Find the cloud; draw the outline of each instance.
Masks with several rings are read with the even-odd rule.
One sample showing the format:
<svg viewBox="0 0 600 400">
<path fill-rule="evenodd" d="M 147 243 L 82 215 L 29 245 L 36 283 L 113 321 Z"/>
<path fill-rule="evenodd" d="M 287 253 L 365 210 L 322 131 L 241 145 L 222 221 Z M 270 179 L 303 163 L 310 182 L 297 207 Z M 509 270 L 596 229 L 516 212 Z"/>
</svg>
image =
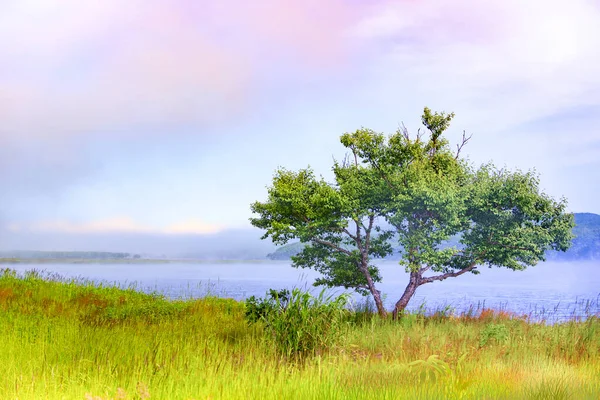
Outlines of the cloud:
<svg viewBox="0 0 600 400">
<path fill-rule="evenodd" d="M 247 79 L 243 61 L 225 51 L 195 29 L 191 23 L 182 23 L 175 12 L 164 6 L 143 6 L 138 2 L 123 3 L 110 0 L 90 6 L 74 1 L 66 1 L 54 6 L 45 1 L 27 2 L 2 13 L 4 30 L 0 36 L 6 38 L 0 47 L 8 50 L 0 77 L 1 83 L 11 82 L 3 92 L 3 130 L 5 135 L 18 132 L 34 136 L 71 135 L 99 131 L 118 131 L 123 135 L 131 126 L 171 122 L 202 121 L 209 119 L 226 104 L 231 110 L 243 98 Z M 17 21 L 7 25 L 6 21 Z"/>
<path fill-rule="evenodd" d="M 484 162 L 490 159 L 527 169 L 533 166 L 575 162 L 584 152 L 588 161 L 596 154 L 585 149 L 600 142 L 600 132 L 591 121 L 585 130 L 571 135 L 564 130 L 548 129 L 542 132 L 534 126 L 555 115 L 600 106 L 600 13 L 599 3 L 588 0 L 575 0 L 570 2 L 533 0 L 527 2 L 494 0 L 483 2 L 460 0 L 453 2 L 436 0 L 426 2 L 410 1 L 388 1 L 378 4 L 357 26 L 352 35 L 358 39 L 377 44 L 370 51 L 370 66 L 362 79 L 362 87 L 354 97 L 354 104 L 348 107 L 365 109 L 388 127 L 407 115 L 417 115 L 425 104 L 435 109 L 457 112 L 451 131 L 460 134 L 464 128 L 475 136 L 466 150 L 476 162 Z M 569 155 L 565 157 L 561 152 L 565 147 L 551 145 L 561 141 L 569 143 Z"/>
<path fill-rule="evenodd" d="M 534 0 L 524 3 L 516 0 L 479 2 L 463 0 L 451 3 L 440 1 L 429 2 L 391 1 L 381 5 L 378 11 L 364 20 L 354 32 L 359 37 L 384 40 L 390 45 L 379 56 L 374 72 L 391 87 L 403 86 L 405 93 L 430 97 L 440 103 L 452 104 L 470 114 L 474 122 L 483 125 L 493 116 L 497 116 L 491 129 L 498 129 L 550 115 L 564 108 L 600 103 L 600 77 L 597 73 L 600 63 L 600 9 L 590 0 L 576 0 L 571 2 Z M 390 82 L 403 82 L 395 86 Z"/>
<path fill-rule="evenodd" d="M 267 82 L 284 78 L 288 84 L 304 74 L 339 73 L 348 68 L 365 68 L 391 89 L 398 81 L 409 95 L 432 98 L 467 109 L 472 103 L 485 105 L 489 109 L 504 106 L 504 121 L 519 121 L 550 114 L 560 108 L 596 101 L 599 94 L 600 39 L 599 6 L 590 0 L 558 1 L 531 0 L 525 4 L 517 0 L 477 2 L 470 0 L 420 2 L 404 0 L 361 2 L 337 0 L 261 0 L 249 3 L 236 0 L 213 0 L 199 3 L 186 0 L 164 1 L 94 1 L 10 0 L 0 4 L 0 48 L 4 49 L 0 67 L 0 120 L 0 139 L 17 135 L 36 138 L 111 132 L 120 136 L 139 134 L 158 127 L 172 135 L 172 127 L 186 125 L 201 129 L 206 123 L 220 123 L 250 111 Z M 487 121 L 490 114 L 478 115 L 477 123 Z"/>
<path fill-rule="evenodd" d="M 252 105 L 252 97 L 259 89 L 265 71 L 286 65 L 316 71 L 324 65 L 339 65 L 345 51 L 343 34 L 352 20 L 353 9 L 341 0 L 316 1 L 264 0 L 250 3 L 231 0 L 216 0 L 199 3 L 183 0 L 168 1 L 116 0 L 91 1 L 9 0 L 0 4 L 0 48 L 4 49 L 0 67 L 0 84 L 3 88 L 0 98 L 0 136 L 25 135 L 35 137 L 115 132 L 126 136 L 140 127 L 192 124 L 196 126 L 231 118 Z"/>
<path fill-rule="evenodd" d="M 78 234 L 101 233 L 127 233 L 150 234 L 173 234 L 177 235 L 192 234 L 213 234 L 221 231 L 222 227 L 211 224 L 207 224 L 197 220 L 188 220 L 162 227 L 154 227 L 139 223 L 128 217 L 115 217 L 96 221 L 80 222 L 74 222 L 62 220 L 41 221 L 30 223 L 8 223 L 7 230 L 13 232 L 48 233 L 63 233 Z"/>
<path fill-rule="evenodd" d="M 595 122 L 579 125 L 576 136 L 557 129 L 546 131 L 529 126 L 561 111 L 600 105 L 600 8 L 589 0 L 476 1 L 472 0 L 442 1 L 387 0 L 363 2 L 352 0 L 256 0 L 212 0 L 197 2 L 186 0 L 88 0 L 7 0 L 0 2 L 0 186 L 4 187 L 0 210 L 6 217 L 40 219 L 63 218 L 53 226 L 68 230 L 105 229 L 171 232 L 204 230 L 202 223 L 143 225 L 148 220 L 130 210 L 138 205 L 114 181 L 126 188 L 157 185 L 185 193 L 190 185 L 166 176 L 175 164 L 191 170 L 194 159 L 206 159 L 218 166 L 223 157 L 209 157 L 210 151 L 247 153 L 250 148 L 273 152 L 256 162 L 254 153 L 245 161 L 253 165 L 270 163 L 270 157 L 303 164 L 297 149 L 303 145 L 306 153 L 327 152 L 334 134 L 362 125 L 389 130 L 404 118 L 418 117 L 424 105 L 457 113 L 452 131 L 475 133 L 465 153 L 475 154 L 475 161 L 494 159 L 524 168 L 537 164 L 593 162 L 600 142 L 600 131 L 589 129 Z M 243 127 L 235 140 L 207 138 L 202 140 L 218 142 L 218 147 L 181 137 L 184 131 L 213 136 L 231 122 Z M 114 220 L 109 224 L 65 222 L 72 216 L 96 211 L 101 215 L 132 215 L 136 221 Z M 75 183 L 92 189 L 100 181 L 115 202 L 109 206 L 101 201 L 103 190 L 78 202 L 67 188 Z M 214 179 L 214 191 L 223 191 L 225 168 L 214 168 L 199 178 L 201 186 Z M 157 179 L 142 177 L 149 166 L 156 166 Z M 75 207 L 52 207 L 50 200 L 62 205 L 74 203 Z M 236 197 L 223 214 L 239 205 Z M 254 170 L 247 169 L 243 173 L 245 183 Z M 184 154 L 173 149 L 178 146 L 187 148 Z M 167 221 L 181 218 L 170 214 Z M 230 161 L 233 170 L 239 160 Z"/>
<path fill-rule="evenodd" d="M 116 151 L 121 140 L 139 142 L 135 152 L 142 153 L 154 144 L 148 142 L 159 136 L 175 141 L 185 134 L 203 134 L 223 131 L 220 127 L 252 115 L 266 87 L 276 86 L 275 81 L 293 81 L 303 76 L 318 76 L 343 65 L 350 50 L 345 33 L 360 14 L 357 7 L 340 0 L 261 0 L 250 3 L 239 0 L 213 0 L 198 2 L 186 0 L 89 0 L 5 0 L 0 3 L 0 126 L 0 184 L 8 193 L 0 198 L 0 213 L 10 212 L 10 203 L 19 203 L 23 197 L 42 196 L 47 203 L 71 186 L 93 176 L 111 158 L 98 156 L 97 144 L 112 142 L 114 146 L 103 146 L 106 152 Z"/>
</svg>

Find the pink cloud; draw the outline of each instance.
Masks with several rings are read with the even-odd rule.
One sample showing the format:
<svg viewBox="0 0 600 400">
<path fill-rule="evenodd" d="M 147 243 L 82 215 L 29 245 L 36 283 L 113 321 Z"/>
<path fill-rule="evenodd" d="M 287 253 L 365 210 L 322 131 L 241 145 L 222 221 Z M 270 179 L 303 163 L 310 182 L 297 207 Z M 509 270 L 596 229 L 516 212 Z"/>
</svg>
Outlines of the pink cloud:
<svg viewBox="0 0 600 400">
<path fill-rule="evenodd" d="M 253 32 L 257 39 L 252 47 L 260 51 L 258 43 L 268 43 L 268 48 L 274 48 L 294 58 L 296 62 L 307 65 L 337 64 L 344 59 L 345 53 L 349 50 L 345 41 L 346 32 L 358 19 L 362 8 L 342 0 L 306 0 L 302 1 L 290 0 L 265 0 L 254 2 L 238 2 L 231 0 L 220 2 L 220 15 L 231 17 L 233 21 L 241 27 L 241 32 Z"/>
<path fill-rule="evenodd" d="M 470 43 L 489 43 L 500 36 L 506 27 L 506 17 L 511 11 L 505 2 L 493 1 L 481 2 L 470 0 L 458 0 L 450 2 L 439 0 L 432 1 L 404 0 L 389 0 L 377 3 L 361 21 L 355 32 L 360 36 L 375 39 L 392 39 L 398 43 L 407 43 L 413 46 L 443 46 L 449 43 L 463 42 Z"/>
<path fill-rule="evenodd" d="M 190 1 L 92 0 L 84 2 L 76 0 L 9 0 L 0 3 L 0 84 L 3 89 L 0 93 L 0 137 L 71 136 L 91 131 L 112 131 L 122 135 L 136 126 L 169 126 L 176 123 L 199 127 L 206 123 L 230 120 L 251 108 L 256 94 L 260 92 L 266 81 L 280 75 L 291 80 L 302 74 L 336 74 L 349 67 L 357 52 L 367 50 L 358 68 L 379 67 L 371 49 L 382 49 L 383 61 L 399 74 L 410 76 L 427 74 L 429 82 L 469 80 L 484 93 L 492 85 L 518 84 L 544 86 L 551 80 L 568 92 L 574 83 L 563 84 L 562 78 L 578 69 L 576 80 L 582 87 L 595 85 L 597 79 L 599 23 L 597 2 L 578 0 L 567 3 L 559 0 L 522 2 L 516 0 L 479 2 L 471 0 L 444 1 L 390 0 L 367 2 L 340 0 L 259 0 L 252 2 L 237 0 Z"/>
<path fill-rule="evenodd" d="M 0 98 L 1 137 L 25 132 L 29 135 L 70 135 L 96 129 L 121 130 L 135 124 L 203 123 L 229 118 L 251 104 L 251 97 L 260 84 L 260 72 L 265 69 L 286 68 L 290 63 L 317 74 L 322 67 L 340 66 L 349 49 L 345 34 L 358 17 L 357 7 L 340 0 L 263 0 L 251 3 L 233 0 L 198 2 L 183 0 L 170 1 L 112 0 L 82 2 L 77 0 L 10 0 L 0 5 L 0 47 L 3 51 L 0 67 L 0 84 L 3 88 Z"/>
</svg>

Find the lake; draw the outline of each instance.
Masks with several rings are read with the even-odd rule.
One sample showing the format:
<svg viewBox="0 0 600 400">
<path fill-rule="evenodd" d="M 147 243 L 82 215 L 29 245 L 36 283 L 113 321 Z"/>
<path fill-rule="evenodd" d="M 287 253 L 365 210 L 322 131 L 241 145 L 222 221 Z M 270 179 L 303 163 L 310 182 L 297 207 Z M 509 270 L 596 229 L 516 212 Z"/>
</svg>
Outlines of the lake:
<svg viewBox="0 0 600 400">
<path fill-rule="evenodd" d="M 545 319 L 551 322 L 600 313 L 600 262 L 553 262 L 541 263 L 524 271 L 514 271 L 496 268 L 483 268 L 480 275 L 466 274 L 460 277 L 421 286 L 409 305 L 409 309 L 414 310 L 423 307 L 430 312 L 448 307 L 462 313 L 472 307 L 477 308 L 486 307 L 530 315 L 535 319 Z M 311 286 L 318 274 L 313 271 L 292 268 L 289 262 L 206 263 L 141 264 L 11 264 L 9 268 L 22 272 L 33 269 L 53 273 L 69 278 L 75 277 L 123 286 L 134 285 L 143 291 L 157 291 L 170 298 L 202 297 L 208 294 L 241 299 L 254 295 L 263 296 L 268 289 L 307 287 L 313 291 L 319 291 Z M 380 262 L 383 280 L 378 286 L 384 294 L 386 306 L 391 309 L 394 303 L 399 297 L 408 281 L 407 273 L 395 262 Z M 354 294 L 353 299 L 360 301 L 363 297 Z"/>
</svg>

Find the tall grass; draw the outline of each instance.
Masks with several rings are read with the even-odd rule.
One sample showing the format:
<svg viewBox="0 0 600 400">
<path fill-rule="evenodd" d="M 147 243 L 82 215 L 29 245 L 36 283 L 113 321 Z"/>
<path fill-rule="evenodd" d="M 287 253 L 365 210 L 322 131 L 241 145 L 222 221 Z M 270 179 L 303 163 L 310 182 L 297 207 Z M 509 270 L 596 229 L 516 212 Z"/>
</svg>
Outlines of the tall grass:
<svg viewBox="0 0 600 400">
<path fill-rule="evenodd" d="M 510 314 L 487 311 L 474 315 L 454 316 L 446 313 L 430 316 L 411 314 L 396 322 L 369 317 L 366 311 L 359 317 L 351 313 L 339 337 L 301 363 L 291 362 L 267 337 L 271 334 L 265 322 L 249 323 L 246 317 L 246 304 L 232 300 L 211 297 L 195 300 L 170 301 L 157 294 L 144 294 L 133 289 L 105 286 L 31 273 L 23 277 L 7 270 L 0 272 L 0 399 L 297 399 L 403 399 L 493 399 L 600 398 L 600 321 L 597 317 L 551 325 L 530 322 Z"/>
<path fill-rule="evenodd" d="M 349 299 L 349 295 L 345 294 L 335 297 L 331 295 L 326 295 L 324 289 L 316 297 L 295 287 L 291 292 L 286 289 L 278 291 L 271 289 L 265 298 L 259 300 L 253 296 L 246 301 L 246 309 L 245 314 L 250 323 L 263 322 L 267 334 L 266 338 L 274 344 L 281 354 L 291 359 L 302 361 L 334 345 L 339 339 L 343 332 L 348 313 L 345 307 Z"/>
</svg>

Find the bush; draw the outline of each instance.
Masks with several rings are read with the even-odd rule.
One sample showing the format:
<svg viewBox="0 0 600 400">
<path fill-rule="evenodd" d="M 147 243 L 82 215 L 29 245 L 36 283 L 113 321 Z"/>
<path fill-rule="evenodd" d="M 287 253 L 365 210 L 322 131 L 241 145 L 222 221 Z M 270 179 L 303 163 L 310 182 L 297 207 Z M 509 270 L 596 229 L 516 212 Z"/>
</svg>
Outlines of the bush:
<svg viewBox="0 0 600 400">
<path fill-rule="evenodd" d="M 492 339 L 499 343 L 508 341 L 509 337 L 509 331 L 504 324 L 499 324 L 489 323 L 480 334 L 480 346 L 482 347 L 486 345 Z"/>
<path fill-rule="evenodd" d="M 344 294 L 337 297 L 326 296 L 324 290 L 316 297 L 299 289 L 295 289 L 291 292 L 285 289 L 278 291 L 272 289 L 267 292 L 266 298 L 258 299 L 252 295 L 246 302 L 246 318 L 250 323 L 263 322 L 269 339 L 274 341 L 276 347 L 283 355 L 293 358 L 302 358 L 331 347 L 339 338 L 345 324 L 347 311 L 345 307 L 350 296 Z"/>
</svg>

